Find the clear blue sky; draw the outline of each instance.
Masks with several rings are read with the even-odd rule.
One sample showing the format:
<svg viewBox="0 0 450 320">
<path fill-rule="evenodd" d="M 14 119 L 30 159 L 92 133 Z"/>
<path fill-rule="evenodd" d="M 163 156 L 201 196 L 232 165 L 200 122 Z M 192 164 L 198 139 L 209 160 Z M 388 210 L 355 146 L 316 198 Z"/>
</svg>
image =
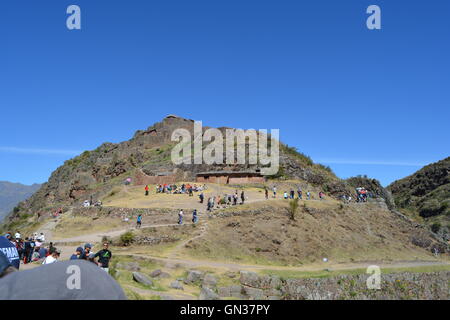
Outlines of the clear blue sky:
<svg viewBox="0 0 450 320">
<path fill-rule="evenodd" d="M 118 142 L 129 139 L 136 130 L 146 128 L 170 113 L 201 121 L 207 125 L 246 128 L 280 128 L 281 140 L 332 168 L 341 177 L 363 174 L 378 178 L 384 185 L 412 173 L 423 165 L 449 156 L 450 82 L 450 0 L 327 0 L 188 0 L 141 1 L 135 0 L 2 0 L 0 4 L 0 105 L 1 109 L 0 136 L 0 180 L 29 183 L 46 181 L 52 171 L 78 151 L 94 149 L 103 142 Z M 82 12 L 82 31 L 69 31 L 66 27 L 66 8 L 71 4 L 80 5 Z M 373 3 L 382 8 L 382 30 L 372 32 L 366 28 L 366 8 Z"/>
</svg>

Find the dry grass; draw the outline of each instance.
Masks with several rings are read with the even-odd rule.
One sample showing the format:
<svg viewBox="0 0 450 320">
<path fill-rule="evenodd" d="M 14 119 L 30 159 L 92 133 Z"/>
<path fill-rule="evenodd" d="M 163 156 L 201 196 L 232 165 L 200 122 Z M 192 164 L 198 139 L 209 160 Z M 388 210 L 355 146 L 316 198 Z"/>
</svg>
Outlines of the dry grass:
<svg viewBox="0 0 450 320">
<path fill-rule="evenodd" d="M 309 265 L 319 262 L 325 257 L 336 263 L 347 262 L 415 260 L 429 260 L 433 258 L 430 253 L 412 244 L 410 238 L 414 231 L 413 227 L 387 211 L 370 204 L 360 205 L 346 205 L 342 208 L 335 201 L 301 201 L 297 221 L 290 221 L 287 212 L 287 201 L 280 200 L 225 209 L 224 211 L 237 213 L 238 215 L 210 220 L 207 234 L 185 250 L 185 254 L 193 257 L 211 260 L 228 261 L 250 264 L 293 266 Z"/>
<path fill-rule="evenodd" d="M 85 216 L 77 216 L 75 217 L 70 215 L 68 216 L 62 216 L 61 219 L 55 228 L 53 232 L 53 240 L 55 240 L 72 237 L 100 232 L 104 232 L 113 230 L 123 228 L 123 225 L 120 219 L 116 218 L 102 217 L 94 220 L 94 218 Z"/>
<path fill-rule="evenodd" d="M 183 208 L 188 210 L 195 209 L 204 211 L 206 207 L 206 203 L 202 204 L 199 203 L 198 192 L 194 192 L 194 196 L 190 197 L 186 194 L 166 194 L 156 193 L 155 186 L 150 186 L 149 196 L 144 196 L 144 188 L 141 186 L 123 186 L 119 189 L 113 189 L 109 195 L 102 199 L 103 205 L 111 207 L 138 208 L 162 208 L 179 209 Z M 208 189 L 204 191 L 205 198 L 216 196 L 222 196 L 225 194 L 233 194 L 237 190 L 239 193 L 243 189 L 246 195 L 251 201 L 264 199 L 263 189 L 252 186 L 243 186 L 238 188 L 231 186 L 215 184 L 208 184 Z M 189 184 L 195 184 L 191 182 Z M 180 186 L 182 183 L 178 183 Z"/>
</svg>

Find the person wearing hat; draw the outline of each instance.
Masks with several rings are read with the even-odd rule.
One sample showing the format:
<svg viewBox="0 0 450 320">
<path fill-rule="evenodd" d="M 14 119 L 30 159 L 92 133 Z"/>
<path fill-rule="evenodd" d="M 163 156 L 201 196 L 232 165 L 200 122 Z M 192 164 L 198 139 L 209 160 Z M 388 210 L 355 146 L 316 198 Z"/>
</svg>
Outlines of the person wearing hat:
<svg viewBox="0 0 450 320">
<path fill-rule="evenodd" d="M 83 252 L 83 248 L 82 247 L 78 247 L 76 250 L 76 251 L 70 258 L 70 260 L 75 260 L 79 259 Z"/>
<path fill-rule="evenodd" d="M 84 246 L 84 249 L 82 253 L 79 257 L 79 259 L 88 260 L 90 255 L 90 250 L 91 252 L 92 245 L 88 243 L 87 242 Z"/>
</svg>

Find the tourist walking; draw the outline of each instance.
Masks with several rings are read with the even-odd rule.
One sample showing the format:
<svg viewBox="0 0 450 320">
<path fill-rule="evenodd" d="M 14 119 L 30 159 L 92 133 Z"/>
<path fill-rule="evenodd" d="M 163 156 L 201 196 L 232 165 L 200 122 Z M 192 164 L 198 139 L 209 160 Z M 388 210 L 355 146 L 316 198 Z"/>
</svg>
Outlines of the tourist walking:
<svg viewBox="0 0 450 320">
<path fill-rule="evenodd" d="M 197 224 L 198 218 L 197 210 L 195 208 L 192 214 L 192 221 L 195 225 L 196 222 Z"/>
<path fill-rule="evenodd" d="M 181 225 L 182 225 L 183 221 L 183 218 L 184 214 L 182 209 L 181 209 L 178 214 L 178 224 Z"/>
<path fill-rule="evenodd" d="M 137 228 L 141 228 L 142 222 L 142 216 L 140 213 L 137 218 L 136 227 Z"/>
</svg>

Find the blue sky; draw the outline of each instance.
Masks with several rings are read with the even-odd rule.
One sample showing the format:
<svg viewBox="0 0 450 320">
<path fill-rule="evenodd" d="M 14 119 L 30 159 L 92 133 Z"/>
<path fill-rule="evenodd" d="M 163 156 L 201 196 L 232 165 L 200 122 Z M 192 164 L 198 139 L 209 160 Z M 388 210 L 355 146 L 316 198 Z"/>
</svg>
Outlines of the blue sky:
<svg viewBox="0 0 450 320">
<path fill-rule="evenodd" d="M 279 128 L 281 140 L 331 167 L 342 178 L 365 173 L 386 184 L 412 173 L 423 165 L 449 156 L 450 56 L 450 2 L 446 0 L 415 1 L 351 0 L 291 0 L 166 0 L 162 1 L 114 0 L 5 0 L 0 2 L 0 63 L 0 179 L 23 183 L 44 182 L 54 170 L 78 151 L 94 149 L 103 142 L 118 142 L 129 139 L 137 129 L 144 129 L 171 113 L 201 121 L 206 125 L 245 128 Z M 66 27 L 66 8 L 72 4 L 80 5 L 82 12 L 82 31 L 69 31 Z M 382 12 L 382 30 L 371 31 L 366 28 L 366 8 L 372 4 L 380 5 Z"/>
</svg>

